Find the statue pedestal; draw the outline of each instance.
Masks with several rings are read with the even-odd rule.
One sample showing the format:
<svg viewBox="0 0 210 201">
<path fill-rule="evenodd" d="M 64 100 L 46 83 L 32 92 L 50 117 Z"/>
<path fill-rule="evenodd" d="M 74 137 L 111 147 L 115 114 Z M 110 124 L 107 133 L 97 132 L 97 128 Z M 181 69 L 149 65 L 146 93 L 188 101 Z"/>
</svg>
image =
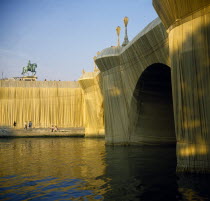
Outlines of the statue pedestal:
<svg viewBox="0 0 210 201">
<path fill-rule="evenodd" d="M 26 76 L 22 77 L 22 80 L 25 81 L 36 81 L 37 79 L 37 77 L 35 76 Z"/>
</svg>

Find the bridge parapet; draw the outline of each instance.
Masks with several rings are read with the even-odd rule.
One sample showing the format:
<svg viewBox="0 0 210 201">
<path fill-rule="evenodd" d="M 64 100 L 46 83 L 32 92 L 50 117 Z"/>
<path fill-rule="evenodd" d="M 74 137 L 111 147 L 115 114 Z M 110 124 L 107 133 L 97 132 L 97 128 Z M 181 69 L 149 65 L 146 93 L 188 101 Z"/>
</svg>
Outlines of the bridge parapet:
<svg viewBox="0 0 210 201">
<path fill-rule="evenodd" d="M 96 63 L 102 73 L 103 72 L 108 71 L 118 66 L 123 66 L 124 64 L 129 65 L 131 64 L 129 63 L 138 63 L 139 59 L 143 60 L 147 57 L 150 57 L 147 62 L 151 64 L 157 62 L 157 58 L 155 57 L 151 57 L 149 56 L 151 55 L 156 51 L 164 46 L 168 47 L 168 35 L 160 19 L 161 18 L 157 18 L 150 23 L 135 37 L 125 46 L 123 47 L 115 47 L 115 46 L 102 50 L 96 59 Z M 162 56 L 158 58 L 158 59 L 160 63 L 167 63 L 169 62 L 164 60 L 166 58 Z M 150 64 L 146 64 L 147 67 Z"/>
<path fill-rule="evenodd" d="M 99 68 L 101 72 L 103 72 L 119 65 L 120 65 L 120 61 L 119 56 L 121 53 L 123 48 L 121 47 L 113 46 L 109 48 L 107 48 L 101 51 L 99 55 L 97 56 L 96 61 L 97 65 Z"/>
<path fill-rule="evenodd" d="M 81 87 L 84 91 L 85 91 L 89 90 L 87 89 L 94 86 L 98 84 L 98 80 L 97 78 L 101 76 L 99 76 L 100 72 L 101 71 L 96 71 L 98 72 L 84 72 L 80 78 L 79 78 L 78 82 Z"/>
</svg>

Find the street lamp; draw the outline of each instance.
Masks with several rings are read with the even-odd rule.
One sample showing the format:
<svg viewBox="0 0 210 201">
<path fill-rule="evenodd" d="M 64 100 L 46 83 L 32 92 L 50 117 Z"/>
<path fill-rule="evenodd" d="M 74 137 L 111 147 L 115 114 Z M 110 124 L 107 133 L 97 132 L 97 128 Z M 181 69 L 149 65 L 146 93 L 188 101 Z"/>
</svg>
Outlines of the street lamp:
<svg viewBox="0 0 210 201">
<path fill-rule="evenodd" d="M 120 37 L 119 39 L 121 29 L 119 25 L 116 29 L 118 40 L 118 45 L 117 45 L 119 48 L 120 44 Z"/>
<path fill-rule="evenodd" d="M 129 42 L 127 32 L 128 19 L 129 21 L 128 17 L 124 17 L 125 33 L 124 41 L 122 45 L 122 46 L 126 46 Z"/>
</svg>

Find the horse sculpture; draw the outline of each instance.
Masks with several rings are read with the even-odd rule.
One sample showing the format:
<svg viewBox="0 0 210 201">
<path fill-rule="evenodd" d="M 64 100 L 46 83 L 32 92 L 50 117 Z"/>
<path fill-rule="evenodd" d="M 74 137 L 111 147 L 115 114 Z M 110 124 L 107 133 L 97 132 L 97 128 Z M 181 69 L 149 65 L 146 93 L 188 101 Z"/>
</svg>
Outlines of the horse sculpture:
<svg viewBox="0 0 210 201">
<path fill-rule="evenodd" d="M 26 75 L 25 74 L 29 72 L 27 71 L 31 71 L 33 76 L 36 74 L 35 68 L 36 69 L 37 68 L 37 64 L 35 63 L 31 64 L 30 60 L 29 59 L 28 65 L 25 67 L 23 67 L 22 75 Z"/>
</svg>

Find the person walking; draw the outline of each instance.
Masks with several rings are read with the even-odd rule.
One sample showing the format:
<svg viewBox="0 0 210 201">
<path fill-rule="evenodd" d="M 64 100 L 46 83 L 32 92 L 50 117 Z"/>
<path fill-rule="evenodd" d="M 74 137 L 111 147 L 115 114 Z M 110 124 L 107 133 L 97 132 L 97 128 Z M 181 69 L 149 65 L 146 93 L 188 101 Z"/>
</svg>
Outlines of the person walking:
<svg viewBox="0 0 210 201">
<path fill-rule="evenodd" d="M 27 122 L 25 122 L 24 125 L 24 129 L 28 130 L 27 129 Z"/>
<path fill-rule="evenodd" d="M 16 122 L 15 120 L 13 124 L 14 128 L 15 128 L 17 123 Z"/>
</svg>

